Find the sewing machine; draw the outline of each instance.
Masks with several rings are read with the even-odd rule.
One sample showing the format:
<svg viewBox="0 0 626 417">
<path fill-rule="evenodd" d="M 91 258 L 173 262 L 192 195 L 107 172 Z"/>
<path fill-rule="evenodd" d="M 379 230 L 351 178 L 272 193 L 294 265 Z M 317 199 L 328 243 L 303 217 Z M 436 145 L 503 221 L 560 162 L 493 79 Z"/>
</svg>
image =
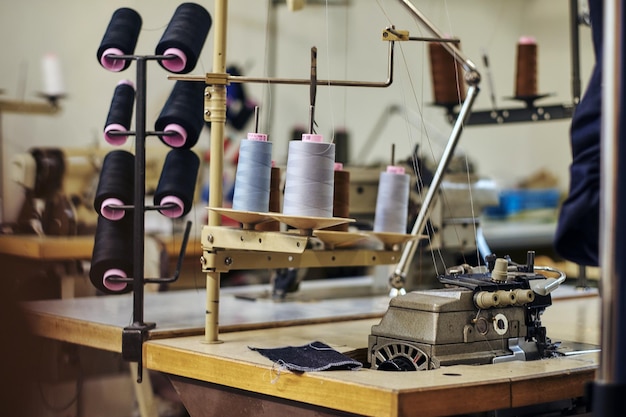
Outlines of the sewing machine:
<svg viewBox="0 0 626 417">
<path fill-rule="evenodd" d="M 509 259 L 490 257 L 488 267 L 473 268 L 465 265 L 450 268 L 445 274 L 438 277 L 439 281 L 448 287 L 438 290 L 415 291 L 391 299 L 389 308 L 379 325 L 373 326 L 369 341 L 370 362 L 373 368 L 384 370 L 401 370 L 405 371 L 431 369 L 446 365 L 494 363 L 517 360 L 530 360 L 555 356 L 557 346 L 550 341 L 541 322 L 541 316 L 547 307 L 551 305 L 551 292 L 564 282 L 566 276 L 559 271 L 534 265 L 534 252 L 528 252 L 527 263 L 522 265 L 516 264 Z M 537 270 L 555 272 L 560 275 L 556 278 L 536 273 Z"/>
</svg>

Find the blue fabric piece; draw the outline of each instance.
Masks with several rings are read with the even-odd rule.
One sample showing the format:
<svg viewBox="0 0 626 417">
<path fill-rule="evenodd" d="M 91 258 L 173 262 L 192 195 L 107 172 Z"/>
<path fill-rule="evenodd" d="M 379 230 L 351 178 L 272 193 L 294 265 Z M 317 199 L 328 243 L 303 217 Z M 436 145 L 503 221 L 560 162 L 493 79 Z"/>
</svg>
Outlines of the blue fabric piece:
<svg viewBox="0 0 626 417">
<path fill-rule="evenodd" d="M 261 348 L 249 347 L 249 349 L 256 351 L 281 366 L 291 371 L 300 372 L 335 370 L 357 370 L 363 367 L 361 363 L 335 350 L 329 346 L 319 341 L 316 341 L 305 345 L 295 347 L 291 346 L 276 348 Z"/>
<path fill-rule="evenodd" d="M 600 195 L 600 147 L 602 60 L 603 4 L 603 0 L 590 0 L 589 4 L 594 48 L 596 60 L 592 75 L 586 90 L 574 113 L 571 126 L 570 137 L 572 152 L 572 163 L 570 167 L 570 180 L 569 193 L 561 208 L 554 243 L 556 252 L 564 258 L 581 265 L 597 266 L 599 262 L 599 217 Z"/>
</svg>

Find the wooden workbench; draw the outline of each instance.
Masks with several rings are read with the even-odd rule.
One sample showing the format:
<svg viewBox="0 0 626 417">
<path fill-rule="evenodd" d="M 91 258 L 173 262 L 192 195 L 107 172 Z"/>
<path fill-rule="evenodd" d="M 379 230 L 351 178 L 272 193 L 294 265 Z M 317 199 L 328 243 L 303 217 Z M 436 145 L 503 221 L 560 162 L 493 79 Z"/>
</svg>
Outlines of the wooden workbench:
<svg viewBox="0 0 626 417">
<path fill-rule="evenodd" d="M 74 282 L 75 276 L 70 273 L 55 271 L 57 267 L 79 260 L 90 260 L 92 255 L 94 243 L 94 236 L 89 235 L 71 236 L 45 236 L 9 234 L 0 236 L 0 260 L 3 266 L 3 271 L 6 276 L 12 276 L 22 280 L 30 274 L 43 275 L 58 275 L 60 279 L 60 298 L 72 298 L 74 294 Z M 168 237 L 157 237 L 162 242 L 169 257 L 174 260 L 178 257 L 183 236 Z M 202 253 L 202 249 L 198 239 L 189 239 L 185 254 L 186 258 L 194 261 L 193 270 L 199 270 L 199 260 Z M 54 272 L 51 274 L 46 274 L 49 270 Z"/>
<path fill-rule="evenodd" d="M 72 259 L 90 259 L 92 255 L 94 240 L 94 236 L 89 235 L 73 236 L 48 236 L 42 237 L 34 235 L 24 235 L 8 234 L 6 235 L 0 235 L 0 254 L 34 260 L 49 261 L 60 261 Z M 177 239 L 167 238 L 161 238 L 169 255 L 174 257 L 179 255 L 180 247 L 182 236 Z M 189 255 L 200 256 L 203 252 L 197 240 L 188 244 L 186 253 Z"/>
<path fill-rule="evenodd" d="M 188 290 L 146 295 L 145 319 L 158 322 L 143 348 L 144 367 L 170 374 L 191 416 L 308 415 L 433 416 L 450 415 L 521 406 L 584 396 L 584 385 L 593 379 L 598 363 L 598 353 L 588 353 L 545 360 L 474 366 L 457 365 L 424 372 L 390 373 L 372 370 L 316 372 L 297 374 L 282 370 L 249 347 L 296 346 L 319 340 L 346 354 L 362 358 L 371 327 L 385 311 L 388 300 L 383 296 L 278 303 L 267 300 L 250 301 L 224 291 L 220 306 L 220 344 L 204 343 L 204 290 Z M 129 295 L 64 300 L 34 301 L 25 304 L 36 333 L 46 337 L 113 351 L 121 351 L 121 334 L 131 317 L 132 301 Z M 543 321 L 552 340 L 570 340 L 597 344 L 599 340 L 599 299 L 591 293 L 581 295 L 559 289 L 552 307 L 546 310 Z"/>
</svg>

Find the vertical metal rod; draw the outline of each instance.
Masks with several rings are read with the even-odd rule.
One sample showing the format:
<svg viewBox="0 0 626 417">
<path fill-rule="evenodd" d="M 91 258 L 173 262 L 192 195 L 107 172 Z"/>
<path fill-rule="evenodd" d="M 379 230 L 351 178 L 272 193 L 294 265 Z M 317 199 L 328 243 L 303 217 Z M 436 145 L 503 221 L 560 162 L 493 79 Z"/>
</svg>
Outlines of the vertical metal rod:
<svg viewBox="0 0 626 417">
<path fill-rule="evenodd" d="M 617 347 L 619 333 L 617 312 L 620 301 L 620 283 L 623 271 L 616 270 L 616 244 L 620 234 L 615 229 L 617 218 L 617 206 L 620 179 L 615 177 L 618 171 L 620 152 L 620 106 L 622 63 L 622 53 L 619 40 L 621 36 L 622 19 L 621 0 L 605 1 L 604 20 L 603 79 L 601 138 L 601 170 L 600 235 L 602 282 L 602 343 L 601 364 L 598 377 L 608 382 L 616 382 L 616 356 L 621 354 Z"/>
<path fill-rule="evenodd" d="M 624 315 L 626 286 L 623 281 L 626 264 L 623 253 L 626 242 L 626 220 L 618 214 L 626 207 L 626 168 L 622 162 L 626 159 L 626 148 L 621 140 L 626 133 L 626 128 L 621 121 L 624 113 L 622 99 L 626 93 L 623 91 L 624 29 L 623 2 L 619 0 L 606 0 L 604 4 L 604 20 L 602 61 L 601 148 L 600 221 L 600 269 L 602 273 L 601 289 L 602 293 L 600 366 L 591 393 L 593 416 L 612 417 L 623 416 L 626 408 L 624 397 L 626 390 L 626 364 L 622 355 L 626 342 L 626 323 L 623 319 Z"/>
<path fill-rule="evenodd" d="M 277 61 L 278 29 L 277 19 L 278 9 L 275 4 L 274 0 L 268 0 L 268 4 L 269 10 L 267 16 L 267 34 L 265 64 L 265 75 L 268 77 L 276 77 L 276 72 Z M 265 132 L 269 137 L 273 136 L 273 128 L 274 124 L 272 122 L 276 106 L 269 105 L 264 108 L 264 122 Z M 265 86 L 265 90 L 264 97 L 275 97 L 276 85 L 268 81 Z"/>
<path fill-rule="evenodd" d="M 604 297 L 602 315 L 602 345 L 601 364 L 598 375 L 600 379 L 610 381 L 614 379 L 614 356 L 616 349 L 617 323 L 615 319 L 615 300 L 611 299 L 616 294 L 616 290 L 619 286 L 619 282 L 615 268 L 615 238 L 614 227 L 616 219 L 615 205 L 616 201 L 617 185 L 615 176 L 619 146 L 618 140 L 619 134 L 619 95 L 620 53 L 617 40 L 619 36 L 619 21 L 621 17 L 618 13 L 621 2 L 617 1 L 607 1 L 605 4 L 604 17 L 603 84 L 602 104 L 601 173 L 601 207 L 600 211 L 601 233 L 601 268 L 603 272 L 602 291 Z"/>
<path fill-rule="evenodd" d="M 144 317 L 144 233 L 145 227 L 144 223 L 145 201 L 145 170 L 146 108 L 147 62 L 144 57 L 136 57 L 137 66 L 136 115 L 135 158 L 134 190 L 133 233 L 134 262 L 133 269 L 133 323 L 143 325 Z"/>
<path fill-rule="evenodd" d="M 255 106 L 254 115 L 255 127 L 254 131 L 255 133 L 259 133 L 259 106 Z"/>
<path fill-rule="evenodd" d="M 310 99 L 309 122 L 309 133 L 312 134 L 314 133 L 315 125 L 315 107 L 316 103 L 317 83 L 317 48 L 312 46 L 311 51 L 311 59 L 310 78 Z"/>
<path fill-rule="evenodd" d="M 217 103 L 216 106 L 220 106 L 211 120 L 211 137 L 210 150 L 211 154 L 209 207 L 221 208 L 223 198 L 222 191 L 224 131 L 225 119 L 226 105 L 226 87 L 222 85 L 217 85 L 212 88 L 211 103 Z M 219 304 L 220 272 L 208 272 L 206 279 L 207 294 L 206 298 L 205 335 L 205 342 L 210 343 L 219 342 Z M 226 70 L 227 1 L 227 0 L 215 0 L 214 20 L 215 24 L 214 34 L 213 73 L 223 74 Z M 208 224 L 213 226 L 220 225 L 221 221 L 219 214 L 209 210 Z"/>
<path fill-rule="evenodd" d="M 466 98 L 460 110 L 449 139 L 443 154 L 434 175 L 419 212 L 411 233 L 413 235 L 418 235 L 422 233 L 427 219 L 431 211 L 434 199 L 438 191 L 447 167 L 453 155 L 460 138 L 466 119 L 469 115 L 471 108 L 479 90 L 477 86 L 469 86 Z M 405 278 L 412 259 L 417 248 L 418 241 L 414 240 L 406 243 L 398 263 L 393 274 L 399 277 Z"/>
</svg>

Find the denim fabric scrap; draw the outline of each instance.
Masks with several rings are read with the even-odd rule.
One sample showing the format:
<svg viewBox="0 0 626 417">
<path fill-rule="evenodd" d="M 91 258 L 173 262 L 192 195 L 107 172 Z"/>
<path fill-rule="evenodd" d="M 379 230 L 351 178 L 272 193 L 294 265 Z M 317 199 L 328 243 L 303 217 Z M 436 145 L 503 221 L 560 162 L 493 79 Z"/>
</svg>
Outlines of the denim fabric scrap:
<svg viewBox="0 0 626 417">
<path fill-rule="evenodd" d="M 250 350 L 256 351 L 276 363 L 282 367 L 291 371 L 302 372 L 333 370 L 357 370 L 363 367 L 361 363 L 339 352 L 327 345 L 318 341 L 316 341 L 305 345 L 296 347 L 290 346 L 275 348 L 265 348 L 249 347 Z"/>
</svg>

